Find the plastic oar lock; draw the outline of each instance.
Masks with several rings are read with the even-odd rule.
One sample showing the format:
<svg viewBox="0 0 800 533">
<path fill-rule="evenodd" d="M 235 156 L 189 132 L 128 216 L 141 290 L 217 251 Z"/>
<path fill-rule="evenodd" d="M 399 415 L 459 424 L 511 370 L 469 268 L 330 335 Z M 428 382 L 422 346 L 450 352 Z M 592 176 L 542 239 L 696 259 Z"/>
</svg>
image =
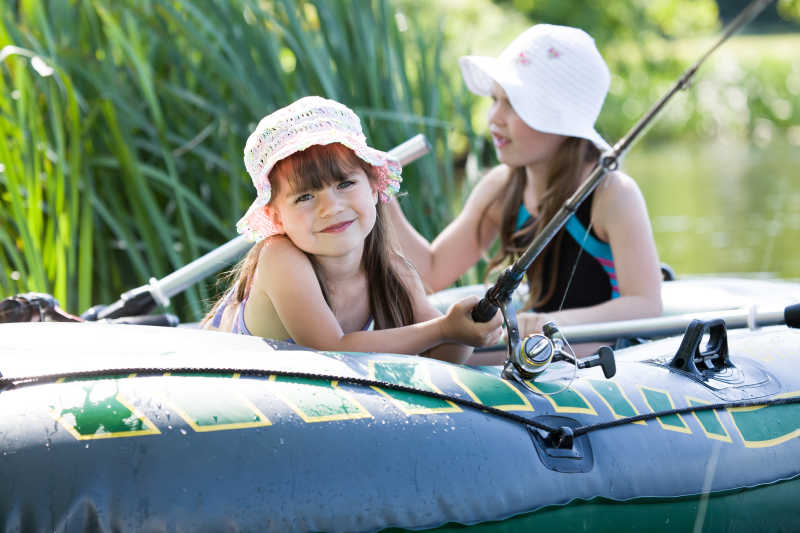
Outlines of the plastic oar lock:
<svg viewBox="0 0 800 533">
<path fill-rule="evenodd" d="M 580 369 L 601 366 L 605 377 L 610 378 L 614 376 L 616 372 L 614 353 L 610 347 L 604 346 L 594 355 L 581 359 L 576 359 L 568 348 L 567 340 L 560 333 L 555 323 L 549 322 L 544 325 L 542 334 L 532 334 L 522 339 L 506 366 L 505 373 L 510 363 L 518 375 L 523 379 L 534 379 L 548 368 L 549 364 L 555 361 L 566 361 L 575 365 Z"/>
</svg>

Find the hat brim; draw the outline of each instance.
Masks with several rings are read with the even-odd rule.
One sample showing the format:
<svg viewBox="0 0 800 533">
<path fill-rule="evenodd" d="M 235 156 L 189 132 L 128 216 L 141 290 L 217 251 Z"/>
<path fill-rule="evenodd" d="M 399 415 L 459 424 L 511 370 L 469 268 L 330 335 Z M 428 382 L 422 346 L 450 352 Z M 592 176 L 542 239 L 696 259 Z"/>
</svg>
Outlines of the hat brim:
<svg viewBox="0 0 800 533">
<path fill-rule="evenodd" d="M 481 96 L 490 96 L 493 81 L 497 83 L 508 93 L 509 89 L 521 87 L 522 83 L 515 73 L 504 67 L 496 58 L 481 56 L 462 56 L 458 62 L 462 75 L 469 90 L 474 93 Z"/>
<path fill-rule="evenodd" d="M 523 83 L 516 74 L 496 58 L 483 56 L 462 56 L 459 60 L 459 64 L 465 84 L 470 91 L 480 96 L 491 96 L 492 83 L 495 82 L 502 87 L 516 111 L 519 106 L 515 106 L 514 99 L 522 97 Z M 531 117 L 524 117 L 520 115 L 527 125 L 541 132 L 584 138 L 590 141 L 603 153 L 612 147 L 594 128 L 579 132 L 573 131 L 560 131 L 539 123 L 532 123 Z"/>
<path fill-rule="evenodd" d="M 402 179 L 401 174 L 402 167 L 396 159 L 387 153 L 369 146 L 358 139 L 343 136 L 333 137 L 326 130 L 318 134 L 307 135 L 301 144 L 293 145 L 283 153 L 278 153 L 274 160 L 279 161 L 291 155 L 316 145 L 342 144 L 353 151 L 359 159 L 371 165 L 377 170 L 377 191 L 382 202 L 388 201 L 389 197 L 396 194 L 399 190 Z M 265 208 L 271 200 L 271 185 L 268 190 L 258 196 L 241 219 L 236 224 L 237 232 L 256 242 L 270 236 L 284 232 L 282 226 L 272 218 Z M 263 177 L 267 177 L 273 166 L 264 168 Z"/>
</svg>

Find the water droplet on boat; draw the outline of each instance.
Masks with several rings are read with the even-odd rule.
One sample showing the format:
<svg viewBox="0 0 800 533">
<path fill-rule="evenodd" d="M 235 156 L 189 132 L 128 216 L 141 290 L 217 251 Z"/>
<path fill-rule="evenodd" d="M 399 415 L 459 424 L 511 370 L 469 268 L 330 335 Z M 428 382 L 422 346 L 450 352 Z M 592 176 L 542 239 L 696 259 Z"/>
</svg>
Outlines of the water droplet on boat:
<svg viewBox="0 0 800 533">
<path fill-rule="evenodd" d="M 182 435 L 186 435 L 187 433 L 188 432 L 184 429 L 182 428 L 181 427 L 180 432 Z"/>
<path fill-rule="evenodd" d="M 85 444 L 84 448 L 87 449 L 91 446 L 87 443 L 88 444 Z"/>
<path fill-rule="evenodd" d="M 168 424 L 167 429 L 171 430 L 173 429 L 171 425 L 169 425 Z"/>
</svg>

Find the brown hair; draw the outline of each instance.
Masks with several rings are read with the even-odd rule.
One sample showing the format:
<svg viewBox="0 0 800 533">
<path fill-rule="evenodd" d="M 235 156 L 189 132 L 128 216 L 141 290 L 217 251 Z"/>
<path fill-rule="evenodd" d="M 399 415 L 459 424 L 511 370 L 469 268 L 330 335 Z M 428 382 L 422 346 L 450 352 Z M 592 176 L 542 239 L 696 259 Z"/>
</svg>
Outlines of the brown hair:
<svg viewBox="0 0 800 533">
<path fill-rule="evenodd" d="M 499 193 L 495 201 L 500 202 L 502 209 L 500 229 L 500 246 L 496 254 L 491 258 L 487 272 L 512 262 L 520 256 L 570 196 L 578 188 L 586 163 L 596 161 L 599 156 L 599 151 L 594 144 L 585 139 L 570 136 L 559 147 L 553 159 L 546 181 L 546 187 L 543 196 L 537 199 L 539 215 L 533 222 L 520 229 L 516 227 L 518 213 L 523 202 L 523 195 L 526 183 L 526 173 L 524 167 L 511 168 L 507 187 Z M 563 228 L 531 265 L 526 273 L 530 289 L 529 297 L 522 309 L 528 310 L 540 308 L 550 301 L 555 292 L 558 269 L 560 244 L 564 234 Z M 545 280 L 545 263 L 549 260 L 549 277 Z"/>
<path fill-rule="evenodd" d="M 366 238 L 362 258 L 362 266 L 366 273 L 369 290 L 370 311 L 374 321 L 374 329 L 385 329 L 414 324 L 413 306 L 407 288 L 393 266 L 393 260 L 397 255 L 386 220 L 383 205 L 380 201 L 376 207 L 376 220 L 373 228 Z M 375 167 L 362 160 L 350 149 L 338 143 L 324 145 L 314 145 L 302 151 L 295 153 L 280 161 L 270 172 L 273 198 L 286 183 L 296 191 L 321 189 L 325 186 L 345 180 L 353 169 L 362 168 L 367 175 L 372 185 L 376 186 L 378 177 Z M 242 302 L 248 295 L 261 251 L 267 240 L 263 240 L 253 246 L 241 262 L 228 274 L 228 278 L 235 287 L 235 292 L 232 296 L 233 303 Z M 325 280 L 313 255 L 307 254 L 320 284 L 326 302 L 330 305 L 329 296 Z M 222 302 L 220 298 L 203 319 L 204 323 L 211 319 Z"/>
</svg>

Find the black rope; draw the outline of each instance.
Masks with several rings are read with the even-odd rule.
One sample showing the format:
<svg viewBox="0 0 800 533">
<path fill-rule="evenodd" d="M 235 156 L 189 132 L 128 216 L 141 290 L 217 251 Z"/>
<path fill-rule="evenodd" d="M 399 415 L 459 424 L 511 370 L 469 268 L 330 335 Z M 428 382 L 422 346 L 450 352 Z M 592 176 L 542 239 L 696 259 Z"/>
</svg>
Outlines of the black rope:
<svg viewBox="0 0 800 533">
<path fill-rule="evenodd" d="M 455 403 L 462 406 L 485 412 L 527 426 L 551 433 L 557 429 L 540 422 L 477 402 L 446 394 L 378 380 L 358 377 L 341 376 L 295 371 L 225 368 L 202 368 L 192 367 L 170 368 L 128 368 L 76 371 L 34 376 L 0 378 L 0 391 L 25 386 L 56 382 L 61 379 L 78 379 L 93 378 L 114 375 L 136 374 L 138 376 L 158 376 L 166 373 L 183 374 L 228 374 L 237 373 L 244 376 L 257 377 L 267 377 L 273 375 L 283 377 L 291 377 L 325 381 L 336 381 L 353 385 L 374 386 L 396 391 L 426 396 L 432 398 Z"/>
<path fill-rule="evenodd" d="M 797 404 L 800 403 L 800 396 L 796 397 L 784 398 L 777 398 L 766 400 L 746 400 L 713 404 L 697 405 L 657 412 L 650 413 L 628 417 L 606 422 L 577 427 L 572 430 L 575 437 L 594 431 L 611 428 L 640 421 L 652 420 L 656 418 L 702 411 L 728 409 L 728 408 L 749 407 L 781 405 Z"/>
<path fill-rule="evenodd" d="M 167 373 L 178 374 L 238 374 L 251 377 L 267 377 L 271 375 L 325 381 L 334 381 L 355 385 L 380 387 L 385 389 L 415 394 L 450 402 L 544 431 L 557 437 L 562 430 L 525 417 L 477 402 L 446 394 L 368 378 L 331 375 L 294 371 L 228 368 L 206 368 L 190 367 L 168 368 L 139 367 L 66 372 L 33 376 L 0 378 L 0 391 L 34 385 L 55 382 L 61 379 L 81 379 L 136 374 L 136 376 L 160 376 Z M 767 400 L 745 400 L 713 404 L 697 405 L 638 415 L 574 428 L 572 432 L 575 438 L 592 432 L 656 418 L 689 413 L 732 408 L 800 404 L 800 396 L 787 398 L 775 398 Z"/>
</svg>

